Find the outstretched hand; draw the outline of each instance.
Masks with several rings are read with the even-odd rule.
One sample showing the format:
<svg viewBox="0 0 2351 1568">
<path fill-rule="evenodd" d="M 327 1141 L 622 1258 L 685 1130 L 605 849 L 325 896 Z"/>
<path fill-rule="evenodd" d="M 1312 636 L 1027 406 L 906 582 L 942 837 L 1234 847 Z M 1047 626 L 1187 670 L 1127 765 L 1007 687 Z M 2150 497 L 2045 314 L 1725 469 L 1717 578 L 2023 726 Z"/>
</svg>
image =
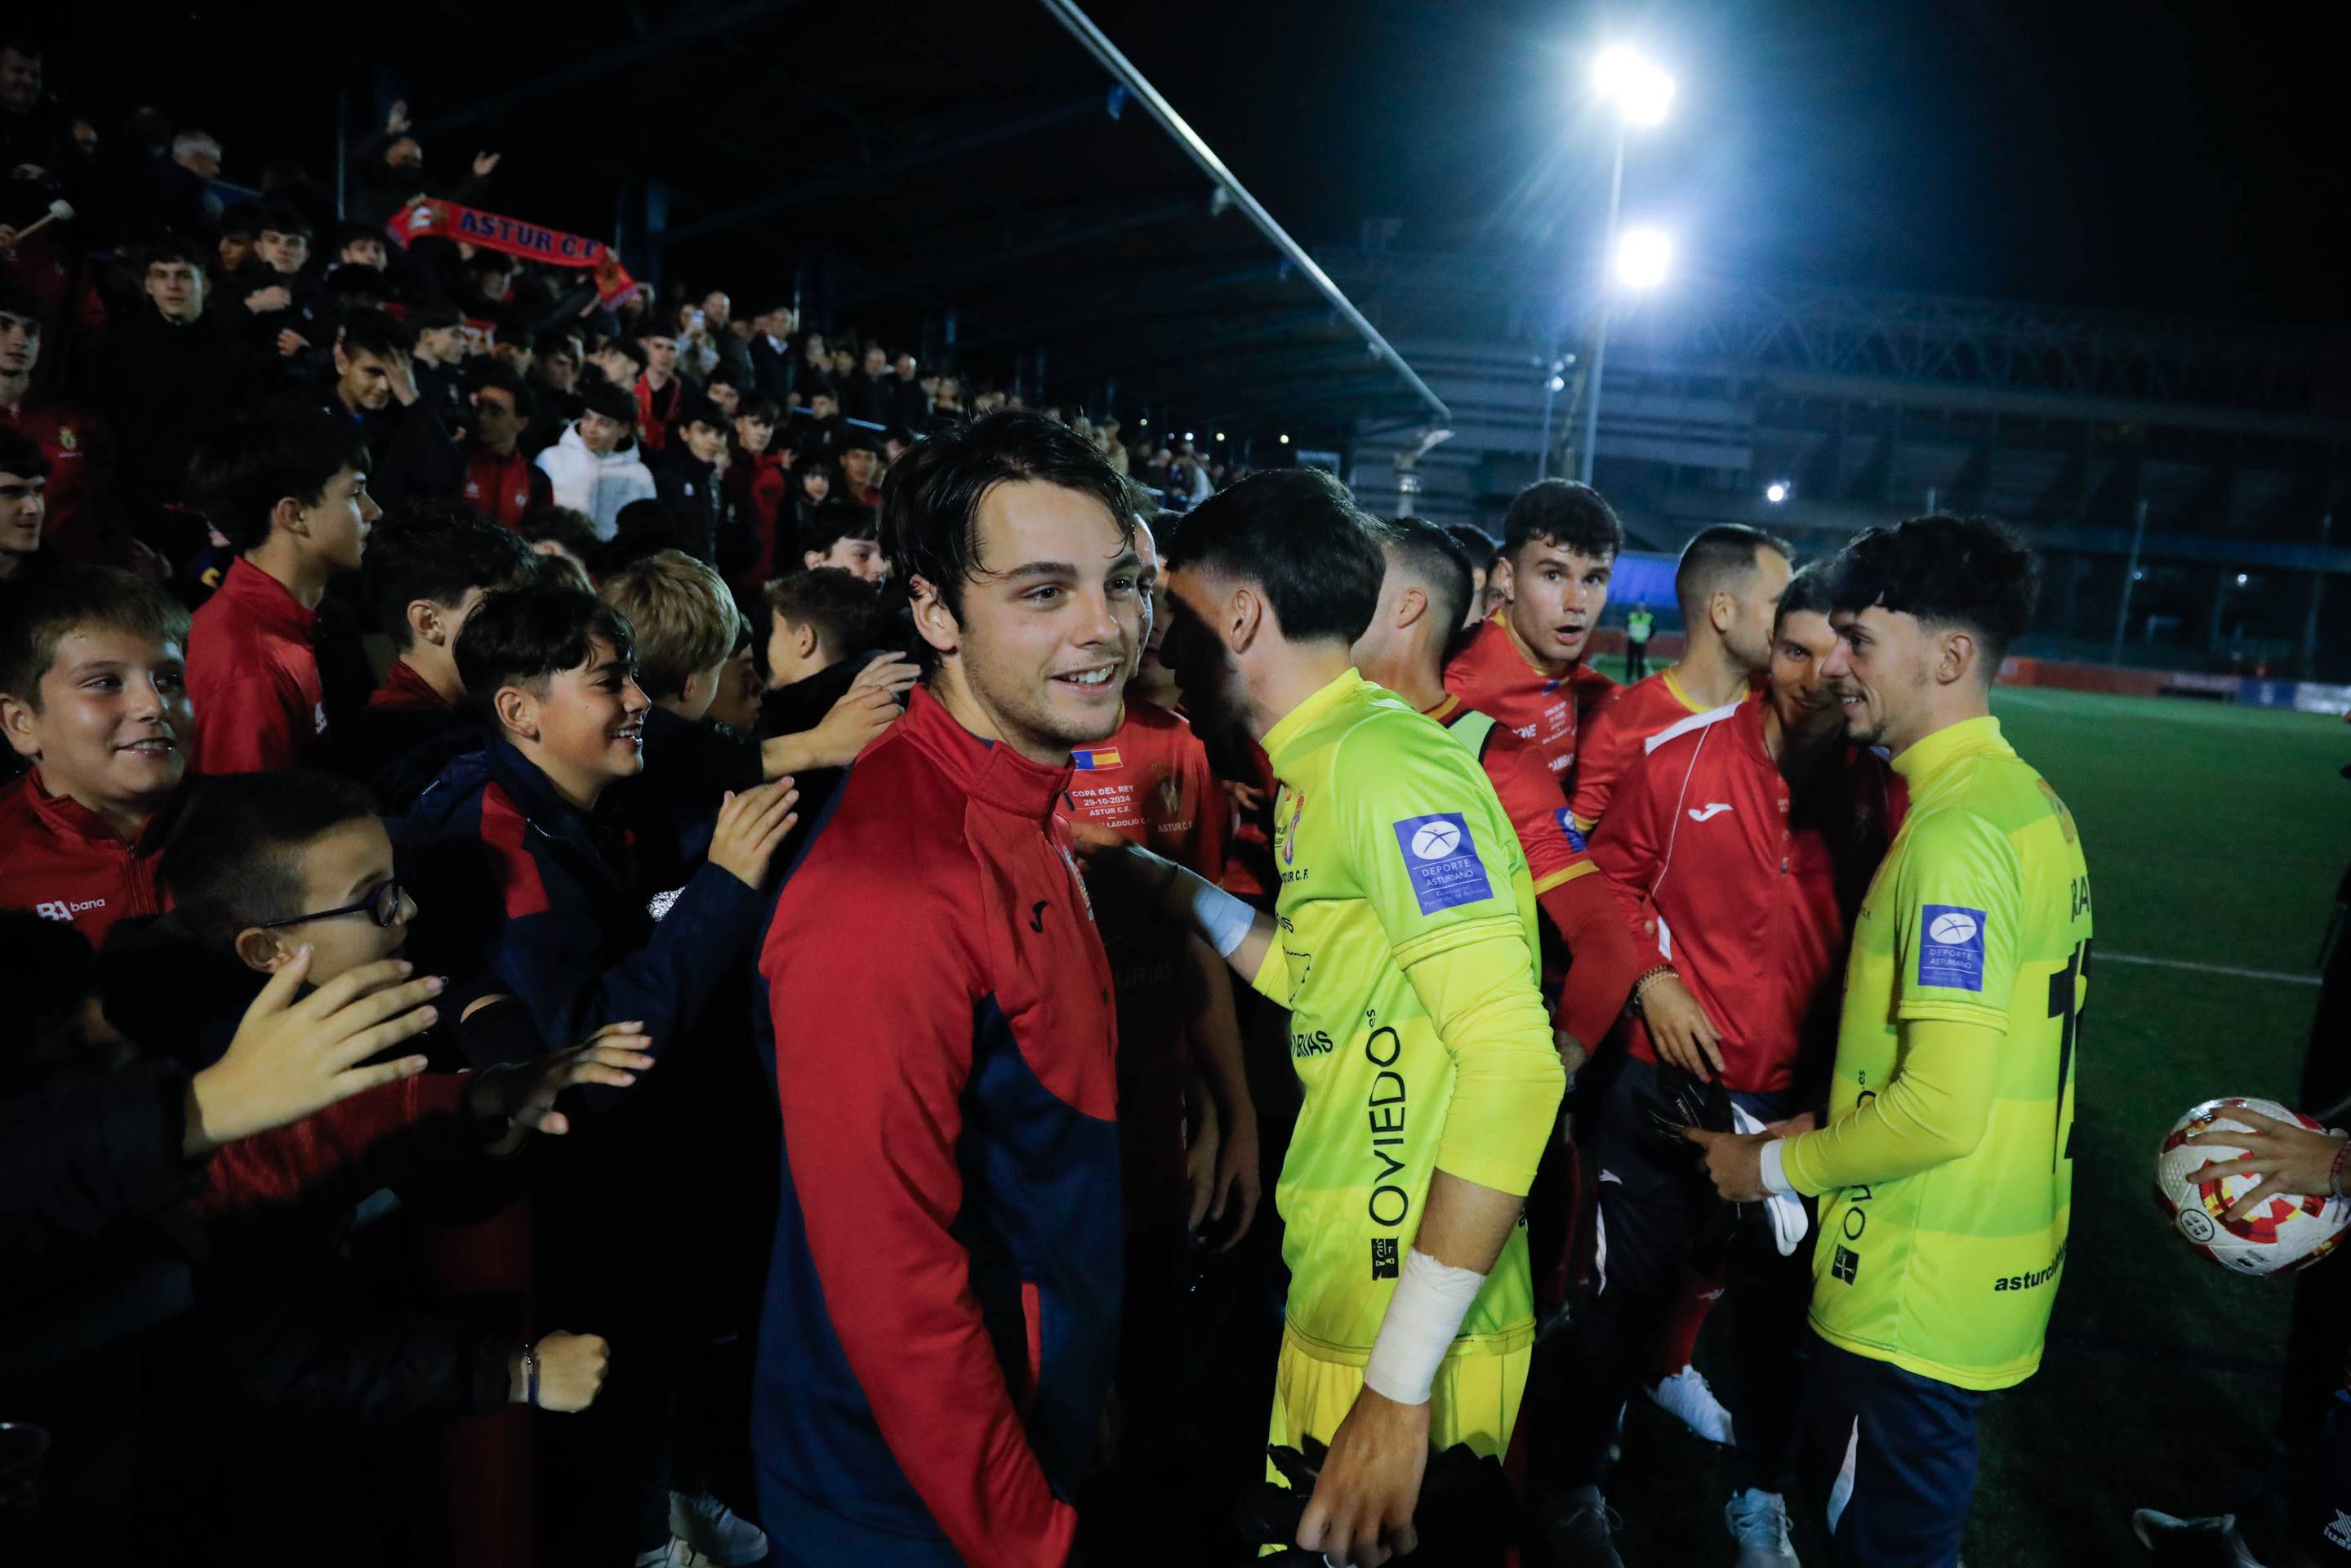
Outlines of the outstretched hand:
<svg viewBox="0 0 2351 1568">
<path fill-rule="evenodd" d="M 606 1025 L 580 1046 L 530 1061 L 487 1069 L 476 1074 L 467 1087 L 467 1107 L 478 1121 L 505 1120 L 514 1128 L 560 1136 L 571 1130 L 569 1118 L 554 1107 L 560 1093 L 574 1086 L 591 1083 L 625 1088 L 636 1082 L 636 1074 L 653 1068 L 656 1059 L 646 1052 L 651 1041 L 639 1021 Z"/>
</svg>

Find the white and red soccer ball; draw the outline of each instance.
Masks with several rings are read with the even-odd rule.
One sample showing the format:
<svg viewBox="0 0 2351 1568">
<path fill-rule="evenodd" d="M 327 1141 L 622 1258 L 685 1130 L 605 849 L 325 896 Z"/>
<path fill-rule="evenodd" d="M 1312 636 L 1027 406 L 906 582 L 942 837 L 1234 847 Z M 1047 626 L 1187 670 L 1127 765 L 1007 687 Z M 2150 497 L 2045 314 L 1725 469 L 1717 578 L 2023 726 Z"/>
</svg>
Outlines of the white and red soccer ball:
<svg viewBox="0 0 2351 1568">
<path fill-rule="evenodd" d="M 2216 1181 L 2199 1178 L 2202 1168 L 2238 1158 L 2245 1150 L 2220 1145 L 2187 1145 L 2187 1136 L 2205 1131 L 2252 1131 L 2252 1124 L 2230 1119 L 2229 1111 L 2239 1106 L 2281 1122 L 2324 1133 L 2322 1124 L 2283 1105 L 2260 1098 L 2232 1096 L 2204 1102 L 2188 1112 L 2165 1137 L 2156 1166 L 2157 1200 L 2179 1234 L 2206 1257 L 2233 1271 L 2264 1276 L 2304 1268 L 2335 1249 L 2351 1221 L 2351 1200 L 2273 1192 L 2253 1213 L 2240 1220 L 2224 1219 L 2225 1211 L 2262 1182 L 2259 1176 L 2240 1174 Z"/>
</svg>

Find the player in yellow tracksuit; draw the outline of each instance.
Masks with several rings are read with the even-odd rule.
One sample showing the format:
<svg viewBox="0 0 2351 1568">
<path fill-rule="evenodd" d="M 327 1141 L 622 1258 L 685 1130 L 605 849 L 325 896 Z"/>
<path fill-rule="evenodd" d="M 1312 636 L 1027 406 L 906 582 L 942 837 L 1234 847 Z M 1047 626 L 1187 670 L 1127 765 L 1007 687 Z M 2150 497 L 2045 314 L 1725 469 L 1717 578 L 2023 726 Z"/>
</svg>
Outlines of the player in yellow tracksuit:
<svg viewBox="0 0 2351 1568">
<path fill-rule="evenodd" d="M 1811 1320 L 1814 1333 L 1809 1463 L 1843 1562 L 1936 1568 L 1957 1561 L 1975 1477 L 1975 1416 L 1984 1396 L 2036 1371 L 2064 1260 L 2070 1209 L 2077 1034 L 2092 935 L 2090 882 L 2075 821 L 2054 789 L 2006 743 L 1988 707 L 1991 679 L 2029 612 L 2035 572 L 2026 547 L 1990 519 L 1930 517 L 1862 534 L 1829 570 L 1840 645 L 1823 667 L 1838 686 L 1851 738 L 1887 748 L 1909 794 L 1906 816 L 1869 888 L 1855 931 L 1825 1124 L 1784 1139 L 1698 1134 L 1719 1190 L 1736 1200 L 1790 1191 L 1821 1199 Z"/>
<path fill-rule="evenodd" d="M 1499 1457 L 1516 1421 L 1533 1337 L 1533 1301 L 1520 1210 L 1563 1092 L 1564 1075 L 1540 991 L 1533 888 L 1517 836 L 1475 757 L 1439 727 L 1353 671 L 1348 647 L 1370 622 L 1385 565 L 1373 524 L 1327 475 L 1297 469 L 1249 478 L 1186 517 L 1166 556 L 1175 623 L 1165 649 L 1196 725 L 1242 724 L 1262 743 L 1280 783 L 1275 811 L 1276 915 L 1260 915 L 1188 873 L 1131 849 L 1097 851 L 1093 864 L 1144 878 L 1260 992 L 1290 1010 L 1290 1048 L 1305 1099 L 1277 1190 L 1291 1281 L 1270 1439 L 1294 1447 L 1309 1436 L 1331 1444 L 1297 1544 L 1366 1568 L 1415 1543 L 1410 1519 L 1428 1451 L 1459 1443 Z"/>
</svg>

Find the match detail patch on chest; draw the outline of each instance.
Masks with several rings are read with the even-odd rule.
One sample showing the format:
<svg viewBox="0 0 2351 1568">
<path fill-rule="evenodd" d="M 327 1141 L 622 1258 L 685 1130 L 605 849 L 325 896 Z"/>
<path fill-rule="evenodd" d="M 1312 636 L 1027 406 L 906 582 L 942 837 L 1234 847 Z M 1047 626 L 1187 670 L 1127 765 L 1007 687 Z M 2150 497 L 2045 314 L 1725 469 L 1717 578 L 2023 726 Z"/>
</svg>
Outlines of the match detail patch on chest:
<svg viewBox="0 0 2351 1568">
<path fill-rule="evenodd" d="M 1437 813 L 1404 819 L 1393 824 L 1401 854 L 1422 914 L 1428 915 L 1492 897 L 1491 883 L 1460 813 Z"/>
</svg>

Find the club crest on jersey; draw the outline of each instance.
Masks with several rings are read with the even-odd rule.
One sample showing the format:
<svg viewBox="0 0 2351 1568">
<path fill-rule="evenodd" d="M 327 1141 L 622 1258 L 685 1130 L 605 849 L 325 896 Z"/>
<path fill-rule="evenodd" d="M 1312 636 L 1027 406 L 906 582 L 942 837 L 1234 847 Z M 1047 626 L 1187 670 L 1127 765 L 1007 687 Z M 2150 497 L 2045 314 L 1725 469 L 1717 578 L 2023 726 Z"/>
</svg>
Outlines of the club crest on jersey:
<svg viewBox="0 0 2351 1568">
<path fill-rule="evenodd" d="M 1445 909 L 1487 900 L 1493 895 L 1490 883 L 1461 813 L 1437 813 L 1403 819 L 1392 825 L 1422 914 L 1430 915 Z"/>
<path fill-rule="evenodd" d="M 1922 908 L 1921 940 L 1918 950 L 1917 977 L 1919 985 L 1981 992 L 1985 960 L 1984 910 L 1929 904 Z"/>
<path fill-rule="evenodd" d="M 1300 818 L 1302 813 L 1303 794 L 1301 790 L 1292 796 L 1292 810 L 1287 827 L 1281 832 L 1280 858 L 1284 865 L 1294 864 L 1297 832 Z"/>
</svg>

